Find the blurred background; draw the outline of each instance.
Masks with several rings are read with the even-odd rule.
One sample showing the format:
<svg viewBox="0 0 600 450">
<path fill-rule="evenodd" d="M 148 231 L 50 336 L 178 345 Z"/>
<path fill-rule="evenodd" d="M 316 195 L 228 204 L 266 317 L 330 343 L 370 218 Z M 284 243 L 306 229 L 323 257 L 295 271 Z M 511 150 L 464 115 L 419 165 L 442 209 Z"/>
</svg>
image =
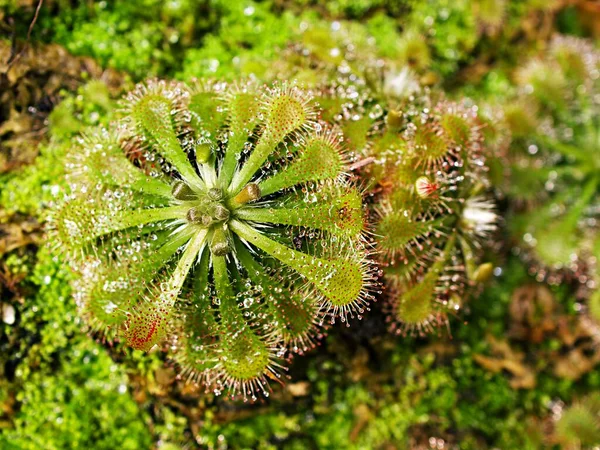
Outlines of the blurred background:
<svg viewBox="0 0 600 450">
<path fill-rule="evenodd" d="M 0 449 L 488 449 L 598 448 L 600 444 L 600 297 L 598 290 L 600 195 L 600 50 L 600 2 L 589 0 L 297 0 L 246 1 L 204 0 L 68 1 L 0 0 Z M 477 104 L 483 121 L 490 176 L 502 223 L 487 258 L 493 262 L 492 278 L 470 296 L 448 326 L 425 336 L 397 336 L 389 332 L 380 301 L 362 321 L 332 328 L 315 350 L 293 361 L 286 386 L 274 385 L 271 396 L 253 404 L 229 400 L 178 379 L 175 368 L 158 352 L 144 353 L 106 342 L 88 331 L 78 316 L 70 291 L 68 271 L 43 239 L 46 208 L 63 181 L 63 158 L 72 138 L 87 126 L 110 123 L 118 98 L 146 77 L 239 79 L 252 76 L 263 82 L 293 78 L 312 86 L 332 83 L 347 64 L 375 92 L 393 96 L 414 82 L 454 99 Z"/>
</svg>

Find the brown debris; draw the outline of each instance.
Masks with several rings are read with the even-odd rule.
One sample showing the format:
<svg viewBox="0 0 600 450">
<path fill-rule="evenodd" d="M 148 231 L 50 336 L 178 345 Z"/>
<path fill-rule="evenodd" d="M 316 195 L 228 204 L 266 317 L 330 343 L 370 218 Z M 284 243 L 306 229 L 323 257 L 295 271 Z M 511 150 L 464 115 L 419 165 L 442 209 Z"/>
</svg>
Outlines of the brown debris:
<svg viewBox="0 0 600 450">
<path fill-rule="evenodd" d="M 498 373 L 504 370 L 508 371 L 512 376 L 510 383 L 511 387 L 515 389 L 531 389 L 535 387 L 536 383 L 536 375 L 534 369 L 528 365 L 524 363 L 525 356 L 522 352 L 513 350 L 507 341 L 501 341 L 496 339 L 492 336 L 488 334 L 487 340 L 492 349 L 492 357 L 476 354 L 474 357 L 475 361 L 487 370 Z"/>
<path fill-rule="evenodd" d="M 122 83 L 122 76 L 113 70 L 104 70 L 90 58 L 74 57 L 62 47 L 56 44 L 42 45 L 30 45 L 19 50 L 21 56 L 9 63 L 14 52 L 11 43 L 7 41 L 0 41 L 0 174 L 31 163 L 38 153 L 37 147 L 45 132 L 49 114 L 60 100 L 62 90 L 73 92 L 88 79 L 100 79 L 106 83 L 111 91 L 116 92 Z"/>
<path fill-rule="evenodd" d="M 354 414 L 356 418 L 355 424 L 350 433 L 349 438 L 351 442 L 356 442 L 358 439 L 362 430 L 365 428 L 370 421 L 372 419 L 373 415 L 368 406 L 364 404 L 358 404 L 354 409 Z"/>
<path fill-rule="evenodd" d="M 351 361 L 351 366 L 349 374 L 350 378 L 353 382 L 358 382 L 365 379 L 370 376 L 370 371 L 368 365 L 369 359 L 369 355 L 367 351 L 364 347 L 359 347 L 356 352 Z"/>
<path fill-rule="evenodd" d="M 41 239 L 42 233 L 40 224 L 32 218 L 26 218 L 21 220 L 8 222 L 9 223 L 0 223 L 0 256 L 22 247 L 32 244 L 38 245 Z"/>
<path fill-rule="evenodd" d="M 286 385 L 285 389 L 294 397 L 301 397 L 308 396 L 311 390 L 311 386 L 309 382 L 305 381 L 293 383 L 292 384 Z"/>
<path fill-rule="evenodd" d="M 511 320 L 509 332 L 510 336 L 522 340 L 526 340 L 536 343 L 542 342 L 546 336 L 554 331 L 556 327 L 555 314 L 557 307 L 554 297 L 550 291 L 546 286 L 539 284 L 529 284 L 516 289 L 513 293 L 509 310 Z"/>
<path fill-rule="evenodd" d="M 600 3 L 595 0 L 575 0 L 580 22 L 590 31 L 593 36 L 597 38 L 600 37 Z"/>
<path fill-rule="evenodd" d="M 5 261 L 4 255 L 15 250 L 25 253 L 28 249 L 24 248 L 32 244 L 37 245 L 41 242 L 42 236 L 42 232 L 40 224 L 32 218 L 24 218 L 20 216 L 6 217 L 0 210 L 0 294 L 3 294 L 3 300 L 7 301 L 10 297 L 14 297 L 13 301 L 22 302 L 22 290 L 20 284 L 26 276 L 26 273 L 14 273 L 7 265 Z M 13 294 L 8 296 L 2 292 L 6 290 Z"/>
<path fill-rule="evenodd" d="M 476 362 L 486 369 L 496 373 L 507 371 L 513 376 L 510 383 L 513 388 L 534 388 L 537 371 L 549 368 L 557 377 L 572 380 L 577 380 L 597 367 L 600 363 L 600 330 L 597 324 L 584 314 L 566 314 L 556 300 L 554 294 L 543 284 L 531 283 L 518 288 L 514 292 L 509 306 L 510 322 L 508 339 L 500 341 L 488 336 L 492 355 L 474 355 Z M 559 345 L 552 350 L 543 350 L 534 346 L 551 340 Z M 525 363 L 525 352 L 513 350 L 516 345 L 524 346 L 531 360 Z"/>
<path fill-rule="evenodd" d="M 598 333 L 597 326 L 589 320 L 586 320 L 585 316 L 579 316 L 575 318 L 565 317 L 560 319 L 558 329 L 558 335 L 564 347 L 550 355 L 550 358 L 553 362 L 553 371 L 556 376 L 571 380 L 577 380 L 587 373 L 591 372 L 600 362 L 600 342 L 598 342 Z"/>
</svg>

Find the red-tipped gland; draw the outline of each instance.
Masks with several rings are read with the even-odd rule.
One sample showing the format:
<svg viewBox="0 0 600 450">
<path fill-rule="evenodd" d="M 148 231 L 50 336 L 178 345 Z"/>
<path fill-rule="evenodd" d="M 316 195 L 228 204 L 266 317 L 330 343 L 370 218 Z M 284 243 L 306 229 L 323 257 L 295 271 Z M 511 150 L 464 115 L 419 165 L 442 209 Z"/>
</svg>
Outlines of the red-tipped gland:
<svg viewBox="0 0 600 450">
<path fill-rule="evenodd" d="M 427 176 L 422 176 L 417 179 L 415 183 L 415 187 L 417 195 L 421 198 L 425 199 L 434 196 L 439 189 L 439 184 L 432 182 Z"/>
</svg>

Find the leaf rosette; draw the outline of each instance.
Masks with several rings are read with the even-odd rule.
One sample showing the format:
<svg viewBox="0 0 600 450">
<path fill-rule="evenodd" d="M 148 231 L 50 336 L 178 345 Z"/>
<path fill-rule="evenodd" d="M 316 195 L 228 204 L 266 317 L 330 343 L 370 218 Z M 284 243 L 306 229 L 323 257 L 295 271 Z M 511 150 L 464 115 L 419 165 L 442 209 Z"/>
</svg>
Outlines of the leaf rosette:
<svg viewBox="0 0 600 450">
<path fill-rule="evenodd" d="M 191 87 L 180 83 L 151 80 L 138 86 L 124 99 L 121 118 L 108 129 L 94 130 L 81 137 L 67 159 L 69 190 L 51 217 L 56 245 L 65 252 L 78 274 L 74 294 L 81 311 L 94 329 L 125 340 L 132 347 L 146 351 L 164 342 L 188 378 L 203 382 L 208 389 L 253 399 L 259 394 L 269 395 L 268 379 L 280 380 L 286 356 L 310 349 L 327 325 L 364 315 L 375 283 L 364 233 L 365 222 L 361 193 L 347 180 L 345 150 L 338 130 L 319 120 L 318 108 L 309 94 L 293 84 L 280 84 L 269 87 L 253 84 L 196 83 Z"/>
</svg>

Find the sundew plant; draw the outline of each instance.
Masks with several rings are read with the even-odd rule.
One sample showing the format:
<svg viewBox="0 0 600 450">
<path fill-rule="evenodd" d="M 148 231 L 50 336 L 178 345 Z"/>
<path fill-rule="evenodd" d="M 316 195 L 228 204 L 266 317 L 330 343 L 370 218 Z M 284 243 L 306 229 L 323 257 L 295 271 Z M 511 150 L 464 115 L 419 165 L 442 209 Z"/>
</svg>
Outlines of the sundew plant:
<svg viewBox="0 0 600 450">
<path fill-rule="evenodd" d="M 518 94 L 523 100 L 506 107 L 506 119 L 513 133 L 511 174 L 509 193 L 520 201 L 509 225 L 527 253 L 524 255 L 535 263 L 538 273 L 542 278 L 548 272 L 570 270 L 584 282 L 585 267 L 593 264 L 600 248 L 597 227 L 600 205 L 600 52 L 588 41 L 576 37 L 555 36 L 549 44 L 547 53 L 531 59 L 516 71 L 515 77 L 518 82 Z"/>
<path fill-rule="evenodd" d="M 387 290 L 390 331 L 400 334 L 424 334 L 448 323 L 448 315 L 458 311 L 468 295 L 469 287 L 491 275 L 491 263 L 480 264 L 482 245 L 491 237 L 497 226 L 497 217 L 494 203 L 487 193 L 489 186 L 486 175 L 484 143 L 476 107 L 420 95 L 418 99 L 388 110 L 384 129 L 373 140 L 372 153 L 376 163 L 369 174 L 379 195 L 375 208 L 378 217 L 375 232 L 379 259 L 383 267 Z"/>
<path fill-rule="evenodd" d="M 181 83 L 152 80 L 138 86 L 124 100 L 120 119 L 108 129 L 96 129 L 84 135 L 70 153 L 67 164 L 68 193 L 55 209 L 51 220 L 57 244 L 65 252 L 77 274 L 74 290 L 79 309 L 94 330 L 125 340 L 131 347 L 146 351 L 163 344 L 181 368 L 182 374 L 214 391 L 253 400 L 259 394 L 269 395 L 268 379 L 281 380 L 286 358 L 311 348 L 327 325 L 363 316 L 375 284 L 364 233 L 365 222 L 361 193 L 345 176 L 346 155 L 338 131 L 320 120 L 318 109 L 309 94 L 291 83 L 268 87 L 252 84 L 195 83 L 191 88 Z"/>
</svg>

